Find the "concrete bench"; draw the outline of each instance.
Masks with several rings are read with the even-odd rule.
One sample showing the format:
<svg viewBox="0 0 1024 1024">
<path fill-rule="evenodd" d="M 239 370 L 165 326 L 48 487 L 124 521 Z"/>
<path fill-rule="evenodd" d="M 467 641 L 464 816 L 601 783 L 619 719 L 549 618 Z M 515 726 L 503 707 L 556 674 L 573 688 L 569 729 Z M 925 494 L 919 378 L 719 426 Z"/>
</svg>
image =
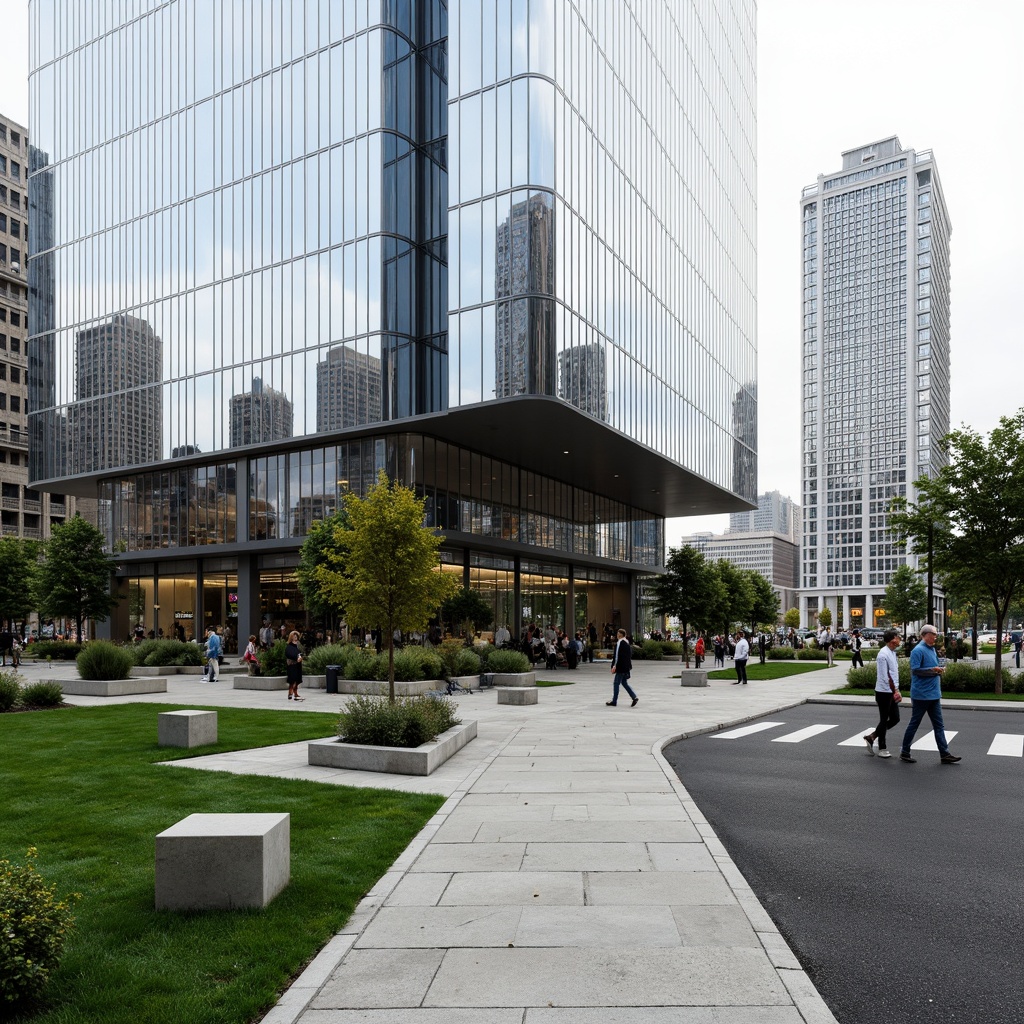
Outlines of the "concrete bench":
<svg viewBox="0 0 1024 1024">
<path fill-rule="evenodd" d="M 524 687 L 505 687 L 496 689 L 498 704 L 523 706 L 528 705 L 534 705 L 538 703 L 539 690 L 535 687 L 530 688 Z"/>
<path fill-rule="evenodd" d="M 213 711 L 187 710 L 158 713 L 158 745 L 189 748 L 213 744 L 218 741 L 218 728 L 217 713 Z"/>
<path fill-rule="evenodd" d="M 681 681 L 680 685 L 686 687 L 709 687 L 707 670 L 702 668 L 698 669 L 694 668 L 692 669 L 682 668 L 680 675 Z"/>
<path fill-rule="evenodd" d="M 155 906 L 157 910 L 197 910 L 265 907 L 290 881 L 290 815 L 286 813 L 191 814 L 156 836 Z"/>
</svg>

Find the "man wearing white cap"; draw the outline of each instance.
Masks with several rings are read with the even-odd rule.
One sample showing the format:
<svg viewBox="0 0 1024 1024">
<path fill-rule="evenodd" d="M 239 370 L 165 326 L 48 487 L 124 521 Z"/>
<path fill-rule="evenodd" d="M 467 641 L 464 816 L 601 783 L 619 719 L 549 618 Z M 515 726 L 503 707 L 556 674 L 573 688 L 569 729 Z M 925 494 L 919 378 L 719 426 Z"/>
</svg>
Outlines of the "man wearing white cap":
<svg viewBox="0 0 1024 1024">
<path fill-rule="evenodd" d="M 910 658 L 912 715 L 903 738 L 900 760 L 907 763 L 915 763 L 916 759 L 911 756 L 910 747 L 919 725 L 926 713 L 930 718 L 942 764 L 956 764 L 962 758 L 951 753 L 946 742 L 941 706 L 941 677 L 944 671 L 944 665 L 940 665 L 935 649 L 938 634 L 935 625 L 927 624 L 921 628 L 921 639 L 912 652 Z"/>
</svg>

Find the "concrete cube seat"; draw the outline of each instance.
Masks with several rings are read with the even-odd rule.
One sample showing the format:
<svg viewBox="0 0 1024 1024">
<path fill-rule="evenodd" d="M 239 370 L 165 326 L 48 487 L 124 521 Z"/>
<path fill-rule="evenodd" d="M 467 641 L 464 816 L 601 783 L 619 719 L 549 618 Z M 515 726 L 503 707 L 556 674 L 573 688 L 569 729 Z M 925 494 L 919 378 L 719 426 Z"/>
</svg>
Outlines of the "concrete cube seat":
<svg viewBox="0 0 1024 1024">
<path fill-rule="evenodd" d="M 290 881 L 290 815 L 286 813 L 191 814 L 156 836 L 155 907 L 159 910 L 197 910 L 265 907 Z"/>
<path fill-rule="evenodd" d="M 506 687 L 496 689 L 498 704 L 525 706 L 526 705 L 534 705 L 538 703 L 539 691 L 536 687 L 529 688 L 525 687 Z"/>
<path fill-rule="evenodd" d="M 190 748 L 217 743 L 218 729 L 217 713 L 213 711 L 187 710 L 158 713 L 158 745 Z"/>
</svg>

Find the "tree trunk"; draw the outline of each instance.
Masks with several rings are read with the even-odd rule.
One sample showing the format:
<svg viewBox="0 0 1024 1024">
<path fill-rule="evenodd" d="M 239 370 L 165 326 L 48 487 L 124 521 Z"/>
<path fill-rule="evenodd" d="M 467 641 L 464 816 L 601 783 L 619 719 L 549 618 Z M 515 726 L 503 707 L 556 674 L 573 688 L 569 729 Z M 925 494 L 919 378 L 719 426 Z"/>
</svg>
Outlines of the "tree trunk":
<svg viewBox="0 0 1024 1024">
<path fill-rule="evenodd" d="M 1001 609 L 997 601 L 993 603 L 997 621 L 996 646 L 994 670 L 994 694 L 1003 694 L 1001 661 L 1002 653 L 1002 641 L 1004 617 L 1009 608 L 1009 600 Z"/>
<path fill-rule="evenodd" d="M 687 670 L 689 667 L 689 650 L 687 625 L 684 621 L 683 626 L 682 635 L 683 657 Z"/>
<path fill-rule="evenodd" d="M 977 603 L 973 605 L 972 614 L 972 660 L 977 661 L 978 657 L 978 622 L 979 606 Z"/>
<path fill-rule="evenodd" d="M 389 668 L 388 672 L 389 684 L 389 703 L 394 704 L 395 698 L 394 653 L 394 631 L 392 623 L 389 620 L 388 629 L 388 648 Z"/>
</svg>

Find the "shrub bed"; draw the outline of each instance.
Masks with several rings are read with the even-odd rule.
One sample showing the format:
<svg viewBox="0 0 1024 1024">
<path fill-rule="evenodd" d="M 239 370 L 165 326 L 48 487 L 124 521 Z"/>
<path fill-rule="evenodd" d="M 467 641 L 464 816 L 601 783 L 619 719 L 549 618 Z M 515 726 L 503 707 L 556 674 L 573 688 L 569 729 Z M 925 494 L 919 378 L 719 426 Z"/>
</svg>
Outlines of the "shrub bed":
<svg viewBox="0 0 1024 1024">
<path fill-rule="evenodd" d="M 266 650 L 258 653 L 261 674 L 265 676 L 285 676 L 287 668 L 285 652 L 286 644 L 285 640 L 277 640 Z"/>
<path fill-rule="evenodd" d="M 128 679 L 135 663 L 131 651 L 108 641 L 97 640 L 86 644 L 76 660 L 80 676 L 86 680 L 109 680 Z"/>
<path fill-rule="evenodd" d="M 769 649 L 766 657 L 770 660 L 794 660 L 797 656 L 797 652 L 794 648 L 785 646 L 780 646 Z"/>
<path fill-rule="evenodd" d="M 994 665 L 971 665 L 960 663 L 948 663 L 941 684 L 943 693 L 994 693 L 995 683 Z M 849 670 L 847 684 L 850 688 L 873 689 L 876 677 L 874 666 Z M 1004 667 L 1002 674 L 1003 692 L 1009 694 L 1024 694 L 1024 673 L 1015 674 Z M 909 659 L 899 658 L 898 662 L 899 672 L 899 686 L 909 695 L 911 681 L 909 665 Z"/>
<path fill-rule="evenodd" d="M 347 701 L 337 727 L 339 735 L 347 743 L 379 746 L 412 748 L 433 740 L 441 733 L 462 722 L 456 715 L 457 705 L 447 697 L 416 697 L 398 698 L 392 703 L 385 697 L 358 695 Z"/>
<path fill-rule="evenodd" d="M 55 660 L 74 661 L 83 648 L 83 644 L 66 641 L 43 640 L 34 642 L 26 647 L 25 653 L 44 660 L 48 658 Z"/>
<path fill-rule="evenodd" d="M 356 650 L 355 646 L 351 644 L 326 644 L 315 648 L 303 657 L 303 669 L 304 673 L 315 675 L 324 675 L 328 665 L 338 665 L 343 669 L 352 652 Z"/>
<path fill-rule="evenodd" d="M 57 897 L 56 886 L 48 886 L 36 871 L 32 862 L 36 856 L 36 849 L 29 847 L 25 865 L 16 865 L 7 860 L 0 860 L 0 1003 L 12 1004 L 39 996 L 52 970 L 57 966 L 67 935 L 73 924 L 70 905 L 80 894 L 73 894 L 63 899 Z"/>
<path fill-rule="evenodd" d="M 487 658 L 486 671 L 490 673 L 508 674 L 529 672 L 532 668 L 529 658 L 521 652 L 504 649 L 490 651 Z"/>
<path fill-rule="evenodd" d="M 641 650 L 642 652 L 640 656 L 643 660 L 650 660 L 659 661 L 664 659 L 664 652 L 661 642 L 652 640 L 646 640 L 642 642 Z"/>
<path fill-rule="evenodd" d="M 147 640 L 142 641 L 129 648 L 137 665 L 155 667 L 198 665 L 204 664 L 205 659 L 204 650 L 197 644 L 168 638 Z"/>
</svg>

